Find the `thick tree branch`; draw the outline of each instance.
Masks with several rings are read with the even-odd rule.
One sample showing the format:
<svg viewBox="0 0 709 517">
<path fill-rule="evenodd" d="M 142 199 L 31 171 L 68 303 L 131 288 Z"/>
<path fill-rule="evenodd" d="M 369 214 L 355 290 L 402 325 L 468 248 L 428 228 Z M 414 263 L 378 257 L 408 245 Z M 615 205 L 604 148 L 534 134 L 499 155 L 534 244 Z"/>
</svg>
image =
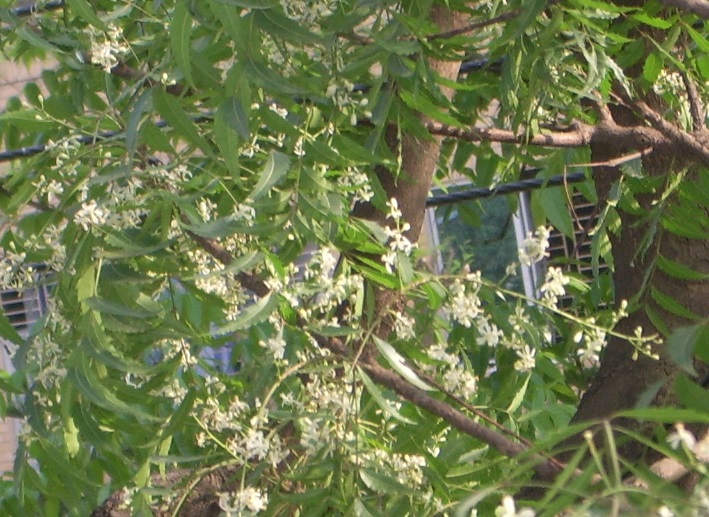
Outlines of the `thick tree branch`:
<svg viewBox="0 0 709 517">
<path fill-rule="evenodd" d="M 661 132 L 667 139 L 695 155 L 702 160 L 705 164 L 709 165 L 709 147 L 703 144 L 692 135 L 687 133 L 663 118 L 658 112 L 654 110 L 644 101 L 639 100 L 632 103 L 651 124 Z"/>
<path fill-rule="evenodd" d="M 662 0 L 663 4 L 668 7 L 675 7 L 681 10 L 689 11 L 706 20 L 709 19 L 709 1 L 705 0 Z"/>
<path fill-rule="evenodd" d="M 517 134 L 510 130 L 491 128 L 461 128 L 449 126 L 438 122 L 429 122 L 425 124 L 430 133 L 443 136 L 474 142 L 493 142 L 561 148 L 573 148 L 586 146 L 592 143 L 605 143 L 616 142 L 620 140 L 625 141 L 629 147 L 644 148 L 671 144 L 670 139 L 657 130 L 649 127 L 639 126 L 620 126 L 612 122 L 608 121 L 593 125 L 576 122 L 574 130 L 570 131 L 544 133 L 533 135 Z"/>
</svg>

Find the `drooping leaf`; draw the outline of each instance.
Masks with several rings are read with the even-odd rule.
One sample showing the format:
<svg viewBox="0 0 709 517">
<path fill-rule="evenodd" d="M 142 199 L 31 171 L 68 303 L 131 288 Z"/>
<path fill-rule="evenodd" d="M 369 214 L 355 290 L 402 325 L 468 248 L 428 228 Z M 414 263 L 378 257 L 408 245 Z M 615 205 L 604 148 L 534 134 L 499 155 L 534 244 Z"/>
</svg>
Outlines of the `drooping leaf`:
<svg viewBox="0 0 709 517">
<path fill-rule="evenodd" d="M 250 194 L 250 199 L 255 200 L 266 194 L 270 188 L 271 188 L 287 174 L 290 165 L 288 156 L 278 151 L 270 152 L 265 165 L 260 172 L 258 181 Z"/>
<path fill-rule="evenodd" d="M 433 391 L 434 389 L 423 381 L 419 377 L 406 363 L 405 358 L 400 354 L 396 350 L 393 346 L 380 338 L 376 336 L 372 336 L 374 342 L 377 348 L 382 354 L 392 368 L 411 384 L 424 391 Z"/>
<path fill-rule="evenodd" d="M 195 86 L 192 76 L 191 53 L 191 40 L 193 19 L 188 9 L 187 0 L 179 0 L 176 4 L 172 17 L 171 30 L 170 28 L 171 47 L 177 63 L 184 76 L 186 83 L 191 86 Z"/>
</svg>

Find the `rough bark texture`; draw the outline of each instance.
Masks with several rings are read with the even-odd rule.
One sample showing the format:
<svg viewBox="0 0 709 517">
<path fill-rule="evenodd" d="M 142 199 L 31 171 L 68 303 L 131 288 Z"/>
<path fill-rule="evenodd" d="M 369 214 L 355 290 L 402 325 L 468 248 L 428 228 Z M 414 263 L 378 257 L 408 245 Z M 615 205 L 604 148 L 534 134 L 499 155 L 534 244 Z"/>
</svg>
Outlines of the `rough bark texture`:
<svg viewBox="0 0 709 517">
<path fill-rule="evenodd" d="M 618 411 L 634 407 L 640 397 L 654 382 L 667 381 L 658 393 L 654 403 L 660 404 L 667 403 L 672 379 L 679 369 L 668 357 L 665 346 L 658 346 L 655 351 L 660 357 L 658 361 L 643 355 L 633 360 L 633 347 L 622 339 L 611 338 L 603 354 L 600 369 L 581 401 L 573 421 L 586 421 L 606 418 Z M 616 300 L 631 299 L 643 289 L 643 283 L 658 253 L 669 259 L 683 264 L 703 273 L 709 273 L 709 242 L 680 237 L 661 230 L 654 236 L 652 245 L 645 254 L 639 254 L 643 240 L 650 230 L 649 223 L 640 216 L 623 213 L 620 235 L 611 235 L 615 268 Z M 701 316 L 709 316 L 709 281 L 685 281 L 670 277 L 655 268 L 640 302 L 659 314 L 670 330 L 691 323 L 664 311 L 653 302 L 648 294 L 650 286 L 670 295 L 688 309 Z M 677 171 L 689 166 L 670 145 L 654 149 L 653 153 L 643 158 L 643 169 L 648 176 L 666 176 L 668 172 Z M 648 333 L 658 332 L 642 307 L 618 325 L 621 333 L 632 334 L 639 325 Z M 601 203 L 605 205 L 611 188 L 619 176 L 618 169 L 607 168 L 598 176 L 597 187 Z M 592 145 L 593 160 L 602 160 L 630 150 L 622 140 L 615 145 Z M 622 124 L 638 124 L 643 123 L 622 107 L 611 110 L 615 119 Z M 629 444 L 621 450 L 628 459 L 637 459 L 645 448 L 638 444 Z M 651 204 L 661 194 L 637 196 L 643 210 L 651 210 Z M 638 424 L 625 421 L 620 423 L 638 428 Z"/>
</svg>

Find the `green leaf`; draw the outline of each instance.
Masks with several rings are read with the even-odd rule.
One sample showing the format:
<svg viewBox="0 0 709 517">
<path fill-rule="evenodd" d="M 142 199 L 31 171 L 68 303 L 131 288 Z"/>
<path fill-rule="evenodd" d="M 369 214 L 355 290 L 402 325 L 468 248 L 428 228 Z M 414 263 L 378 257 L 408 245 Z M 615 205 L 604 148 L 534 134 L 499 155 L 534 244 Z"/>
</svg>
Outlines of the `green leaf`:
<svg viewBox="0 0 709 517">
<path fill-rule="evenodd" d="M 109 314 L 117 316 L 143 319 L 148 318 L 152 318 L 156 316 L 156 312 L 145 308 L 129 307 L 117 302 L 93 296 L 86 299 L 85 302 L 89 308 L 97 312 Z"/>
<path fill-rule="evenodd" d="M 268 10 L 261 10 L 254 13 L 254 19 L 255 25 L 275 38 L 280 38 L 289 42 L 302 45 L 311 45 L 319 42 L 321 38 L 306 26 L 300 24 L 286 17 L 277 10 L 272 9 Z"/>
<path fill-rule="evenodd" d="M 289 160 L 288 156 L 275 150 L 269 156 L 266 163 L 260 173 L 258 182 L 250 194 L 250 199 L 255 200 L 262 196 L 282 178 L 284 177 L 288 170 L 289 166 Z"/>
<path fill-rule="evenodd" d="M 416 373 L 408 366 L 407 367 L 405 358 L 396 351 L 393 346 L 376 336 L 372 336 L 376 346 L 392 368 L 411 384 L 420 389 L 426 391 L 433 391 L 434 389 L 420 379 Z"/>
<path fill-rule="evenodd" d="M 178 66 L 184 74 L 185 81 L 191 86 L 194 86 L 192 75 L 191 58 L 191 44 L 192 24 L 193 20 L 187 8 L 187 0 L 179 0 L 176 5 L 173 14 L 170 35 L 172 51 Z"/>
<path fill-rule="evenodd" d="M 661 307 L 668 312 L 690 320 L 697 320 L 702 318 L 689 310 L 674 298 L 662 292 L 654 286 L 651 286 L 651 295 L 653 300 Z"/>
<path fill-rule="evenodd" d="M 415 94 L 405 91 L 401 91 L 400 96 L 404 103 L 412 109 L 432 119 L 454 127 L 463 127 L 464 125 L 455 118 L 446 112 L 442 107 L 435 104 L 428 99 L 423 95 L 419 94 Z"/>
<path fill-rule="evenodd" d="M 252 56 L 248 56 L 244 63 L 244 72 L 250 81 L 270 92 L 279 93 L 291 96 L 296 96 L 305 94 L 307 90 L 294 84 L 285 78 L 282 74 L 278 74 L 265 64 L 263 62 L 255 60 Z"/>
<path fill-rule="evenodd" d="M 67 378 L 74 384 L 85 399 L 111 412 L 119 414 L 128 414 L 145 420 L 158 421 L 159 419 L 150 415 L 144 411 L 119 399 L 102 381 L 86 356 L 78 349 L 71 356 L 70 361 L 72 364 L 67 370 Z"/>
<path fill-rule="evenodd" d="M 675 381 L 674 387 L 679 399 L 688 409 L 700 411 L 709 414 L 709 392 L 704 388 L 691 380 L 686 375 L 680 374 Z"/>
<path fill-rule="evenodd" d="M 376 384 L 372 382 L 368 375 L 358 366 L 357 371 L 359 376 L 367 390 L 378 405 L 386 414 L 403 423 L 413 425 L 415 424 L 415 422 L 403 416 L 383 395 L 381 391 Z"/>
<path fill-rule="evenodd" d="M 657 28 L 666 30 L 674 26 L 676 20 L 672 19 L 664 19 L 651 16 L 644 12 L 638 12 L 629 16 L 635 20 L 647 25 Z"/>
<path fill-rule="evenodd" d="M 247 141 L 250 139 L 249 120 L 249 116 L 244 106 L 237 97 L 230 97 L 223 102 L 218 109 L 218 114 L 223 118 L 224 122 L 236 132 L 240 137 Z M 235 152 L 232 148 L 231 152 Z"/>
<path fill-rule="evenodd" d="M 189 142 L 196 146 L 211 158 L 215 158 L 214 152 L 211 146 L 200 134 L 194 122 L 188 116 L 181 106 L 178 100 L 173 96 L 164 91 L 162 88 L 156 87 L 153 91 L 153 98 L 155 106 L 160 114 L 175 130 L 179 134 Z"/>
<path fill-rule="evenodd" d="M 684 280 L 701 281 L 709 279 L 709 273 L 702 273 L 678 262 L 668 259 L 661 255 L 658 255 L 655 260 L 655 265 L 663 272 L 672 277 Z"/>
<path fill-rule="evenodd" d="M 217 3 L 239 7 L 247 8 L 256 10 L 263 9 L 270 9 L 279 5 L 279 0 L 213 0 Z"/>
<path fill-rule="evenodd" d="M 108 30 L 108 28 L 104 22 L 99 18 L 94 9 L 87 0 L 66 0 L 66 3 L 72 11 L 76 12 L 79 17 L 93 25 L 103 30 Z"/>
<path fill-rule="evenodd" d="M 697 375 L 694 365 L 694 356 L 698 338 L 706 324 L 697 324 L 676 329 L 667 340 L 666 345 L 671 358 L 675 361 L 676 364 L 691 375 Z"/>
<path fill-rule="evenodd" d="M 232 320 L 215 330 L 213 335 L 220 336 L 232 333 L 238 330 L 242 330 L 246 328 L 257 324 L 267 319 L 270 314 L 278 305 L 278 298 L 270 292 L 269 294 L 250 305 L 249 305 Z"/>
<path fill-rule="evenodd" d="M 0 310 L 0 337 L 5 339 L 19 346 L 24 344 L 25 340 L 21 337 L 12 325 L 6 315 L 4 311 Z"/>
<path fill-rule="evenodd" d="M 360 477 L 365 485 L 369 488 L 379 493 L 391 496 L 397 495 L 420 496 L 420 493 L 402 484 L 397 480 L 375 470 L 367 468 L 362 468 L 359 472 Z"/>
<path fill-rule="evenodd" d="M 535 193 L 538 201 L 538 205 L 542 208 L 545 216 L 553 226 L 565 235 L 569 237 L 573 235 L 573 222 L 568 208 L 566 195 L 563 187 L 554 187 L 552 188 L 543 188 Z"/>
<path fill-rule="evenodd" d="M 659 54 L 654 52 L 647 56 L 645 62 L 643 66 L 643 77 L 650 83 L 654 83 L 659 75 L 664 65 L 663 61 Z"/>
</svg>

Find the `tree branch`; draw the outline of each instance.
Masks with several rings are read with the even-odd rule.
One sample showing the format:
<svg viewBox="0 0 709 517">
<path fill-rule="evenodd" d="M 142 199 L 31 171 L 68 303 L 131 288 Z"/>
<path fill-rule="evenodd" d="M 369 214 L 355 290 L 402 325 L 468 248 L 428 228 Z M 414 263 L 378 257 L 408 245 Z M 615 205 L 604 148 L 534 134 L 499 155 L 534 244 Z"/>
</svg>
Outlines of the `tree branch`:
<svg viewBox="0 0 709 517">
<path fill-rule="evenodd" d="M 705 109 L 693 79 L 686 71 L 680 72 L 687 92 L 691 116 L 693 124 L 693 129 L 696 131 L 702 131 L 706 129 L 705 122 Z"/>
<path fill-rule="evenodd" d="M 462 27 L 443 32 L 437 33 L 427 37 L 426 40 L 431 41 L 449 38 L 470 32 L 510 20 L 514 18 L 520 14 L 520 9 L 516 9 L 501 14 L 488 20 L 481 21 L 472 23 Z"/>
<path fill-rule="evenodd" d="M 703 144 L 692 135 L 684 131 L 667 121 L 656 111 L 643 101 L 637 99 L 633 104 L 651 124 L 657 128 L 669 141 L 682 147 L 694 154 L 709 166 L 709 147 Z"/>
<path fill-rule="evenodd" d="M 433 398 L 424 391 L 414 386 L 390 370 L 373 361 L 367 361 L 358 363 L 378 383 L 393 390 L 405 399 L 417 406 L 439 417 L 462 432 L 479 440 L 489 445 L 507 457 L 513 458 L 530 450 L 525 447 L 512 441 L 503 435 L 479 424 L 469 417 L 456 409 L 446 402 Z M 351 357 L 349 348 L 337 338 L 331 338 L 327 339 L 321 336 L 314 337 L 319 345 L 338 355 L 345 357 Z M 542 462 L 535 466 L 536 473 L 543 479 L 552 480 L 561 471 L 555 461 L 540 458 Z"/>
<path fill-rule="evenodd" d="M 198 235 L 190 231 L 185 231 L 201 248 L 221 263 L 226 266 L 230 265 L 234 259 L 233 255 L 216 241 Z M 265 282 L 253 274 L 244 272 L 235 273 L 235 276 L 242 286 L 260 297 L 267 295 L 270 291 Z"/>
<path fill-rule="evenodd" d="M 663 4 L 668 7 L 675 7 L 681 10 L 689 11 L 706 20 L 709 19 L 709 1 L 705 0 L 662 0 Z"/>
<path fill-rule="evenodd" d="M 431 134 L 439 135 L 474 142 L 493 142 L 561 148 L 573 148 L 586 146 L 592 143 L 606 143 L 617 142 L 621 140 L 627 142 L 629 146 L 644 149 L 650 147 L 670 144 L 671 140 L 666 136 L 656 129 L 642 126 L 620 126 L 611 121 L 604 121 L 595 126 L 577 122 L 573 131 L 541 133 L 534 135 L 517 134 L 510 130 L 491 128 L 461 128 L 449 126 L 438 122 L 427 122 L 425 126 Z"/>
</svg>

